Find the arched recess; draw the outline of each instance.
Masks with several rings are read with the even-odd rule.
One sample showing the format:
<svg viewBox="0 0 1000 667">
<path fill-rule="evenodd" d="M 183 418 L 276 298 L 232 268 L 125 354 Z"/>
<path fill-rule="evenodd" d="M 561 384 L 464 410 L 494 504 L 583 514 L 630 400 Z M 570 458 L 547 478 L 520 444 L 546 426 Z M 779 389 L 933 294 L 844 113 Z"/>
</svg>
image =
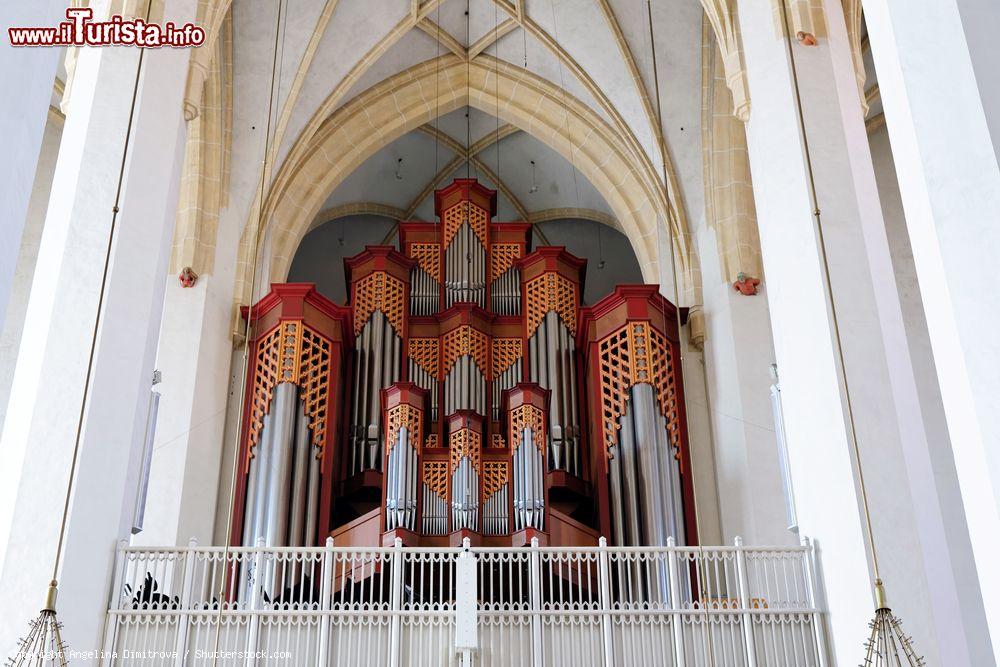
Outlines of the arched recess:
<svg viewBox="0 0 1000 667">
<path fill-rule="evenodd" d="M 448 55 L 416 65 L 375 85 L 334 112 L 293 159 L 282 164 L 265 199 L 262 219 L 267 227 L 260 235 L 269 251 L 267 275 L 273 280 L 283 280 L 295 251 L 329 193 L 377 150 L 408 132 L 464 105 L 475 107 L 529 133 L 572 162 L 606 200 L 634 248 L 646 282 L 661 282 L 660 244 L 667 242 L 666 222 L 671 220 L 683 304 L 698 302 L 701 276 L 689 233 L 678 224 L 677 203 L 669 201 L 659 176 L 647 165 L 632 156 L 627 141 L 586 105 L 533 73 L 505 62 L 482 56 L 471 63 Z M 244 277 L 256 234 L 255 224 L 248 224 L 241 241 L 239 275 Z M 236 294 L 240 302 L 249 299 L 248 285 L 238 283 Z"/>
</svg>

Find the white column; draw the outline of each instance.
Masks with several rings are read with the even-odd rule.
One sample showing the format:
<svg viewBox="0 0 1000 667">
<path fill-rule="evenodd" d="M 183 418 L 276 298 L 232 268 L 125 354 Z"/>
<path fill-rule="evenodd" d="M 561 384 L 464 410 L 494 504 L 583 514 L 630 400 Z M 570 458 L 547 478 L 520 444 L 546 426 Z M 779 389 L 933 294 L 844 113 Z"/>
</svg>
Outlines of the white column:
<svg viewBox="0 0 1000 667">
<path fill-rule="evenodd" d="M 0 609 L 0 650 L 8 652 L 36 612 L 50 573 L 87 362 L 108 233 L 139 51 L 132 48 L 82 49 L 75 76 L 73 111 L 65 127 L 12 389 L 10 407 L 0 443 L 0 468 L 17 472 L 20 479 L 0 490 L 0 543 L 6 543 L 0 585 L 7 601 Z M 189 51 L 164 48 L 146 53 L 106 290 L 105 303 L 66 534 L 58 611 L 69 647 L 82 651 L 99 647 L 116 540 L 129 534 L 136 488 L 136 476 L 162 304 L 163 283 L 175 212 L 184 135 L 182 103 Z M 194 16 L 194 0 L 169 0 L 165 16 L 180 23 Z M 95 15 L 106 13 L 108 2 L 95 2 Z"/>
<path fill-rule="evenodd" d="M 949 544 L 945 521 L 964 510 L 948 501 L 956 481 L 934 467 L 934 454 L 925 431 L 897 293 L 840 2 L 826 2 L 818 47 L 794 46 L 814 172 L 860 445 L 873 513 L 873 527 L 891 603 L 931 664 L 980 665 L 983 638 L 970 631 L 969 618 L 982 618 L 982 603 L 964 586 L 963 570 L 971 555 L 958 544 Z M 791 470 L 801 533 L 817 539 L 836 663 L 856 661 L 874 609 L 844 391 L 834 339 L 833 319 L 825 297 L 824 271 L 812 216 L 808 171 L 799 130 L 790 64 L 776 15 L 778 3 L 741 0 L 739 6 L 752 109 L 747 131 L 776 356 L 781 375 Z"/>
<path fill-rule="evenodd" d="M 61 48 L 13 48 L 6 33 L 6 27 L 55 25 L 64 15 L 66 0 L 20 0 L 4 3 L 0 9 L 0 22 L 5 30 L 0 41 L 0 89 L 6 97 L 0 109 L 0 136 L 4 137 L 5 159 L 0 162 L 0 242 L 0 325 L 4 320 L 13 280 L 37 162 L 40 151 L 59 60 L 63 53 Z"/>
<path fill-rule="evenodd" d="M 974 553 L 978 583 L 987 611 L 994 660 L 1000 660 L 1000 571 L 996 566 L 996 555 L 1000 549 L 1000 369 L 1000 296 L 994 288 L 1000 242 L 1000 77 L 996 72 L 1000 59 L 1000 4 L 967 0 L 949 2 L 865 0 L 865 11 L 895 165 L 949 431 Z"/>
</svg>

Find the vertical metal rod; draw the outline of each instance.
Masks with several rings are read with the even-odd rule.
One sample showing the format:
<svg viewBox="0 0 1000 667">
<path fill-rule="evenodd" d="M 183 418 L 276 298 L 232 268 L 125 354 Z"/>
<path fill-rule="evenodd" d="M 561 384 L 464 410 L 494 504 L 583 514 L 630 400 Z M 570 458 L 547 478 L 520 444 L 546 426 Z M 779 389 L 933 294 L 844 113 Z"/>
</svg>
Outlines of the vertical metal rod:
<svg viewBox="0 0 1000 667">
<path fill-rule="evenodd" d="M 747 667 L 757 667 L 757 656 L 753 623 L 753 616 L 750 611 L 746 565 L 746 555 L 742 538 L 737 535 L 735 542 L 737 573 L 737 578 L 740 606 L 743 611 L 742 621 L 744 641 L 746 645 Z"/>
</svg>

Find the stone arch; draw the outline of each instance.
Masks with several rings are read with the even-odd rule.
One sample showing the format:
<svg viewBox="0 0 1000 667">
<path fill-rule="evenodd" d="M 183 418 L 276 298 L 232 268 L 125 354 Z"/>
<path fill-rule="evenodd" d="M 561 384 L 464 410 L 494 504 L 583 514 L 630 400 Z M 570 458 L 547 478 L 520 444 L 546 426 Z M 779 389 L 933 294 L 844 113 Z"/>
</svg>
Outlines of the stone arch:
<svg viewBox="0 0 1000 667">
<path fill-rule="evenodd" d="M 635 250 L 646 281 L 661 283 L 660 246 L 667 234 L 658 231 L 658 225 L 673 224 L 678 273 L 683 302 L 696 304 L 700 295 L 700 273 L 690 235 L 680 224 L 675 202 L 669 201 L 659 176 L 630 152 L 628 142 L 587 106 L 545 80 L 515 65 L 483 56 L 470 63 L 449 55 L 417 65 L 377 84 L 348 102 L 326 119 L 295 157 L 282 164 L 264 201 L 263 217 L 266 227 L 260 235 L 269 251 L 265 272 L 272 281 L 286 277 L 294 252 L 330 192 L 349 174 L 383 146 L 439 116 L 467 105 L 498 116 L 501 120 L 522 129 L 570 160 L 604 197 Z M 257 229 L 251 223 L 244 229 L 237 275 L 245 275 Z M 236 295 L 246 301 L 248 285 L 238 283 Z"/>
</svg>

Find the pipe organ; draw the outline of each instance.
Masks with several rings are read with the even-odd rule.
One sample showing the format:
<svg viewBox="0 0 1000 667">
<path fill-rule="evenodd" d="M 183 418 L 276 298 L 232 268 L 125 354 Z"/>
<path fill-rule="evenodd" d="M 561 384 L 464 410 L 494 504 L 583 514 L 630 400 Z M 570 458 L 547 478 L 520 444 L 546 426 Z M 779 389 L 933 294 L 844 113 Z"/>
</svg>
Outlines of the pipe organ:
<svg viewBox="0 0 1000 667">
<path fill-rule="evenodd" d="M 530 248 L 530 224 L 492 222 L 497 194 L 472 179 L 461 179 L 434 193 L 438 223 L 411 221 L 399 223 L 398 247 L 370 246 L 345 262 L 350 298 L 346 307 L 329 303 L 309 285 L 280 285 L 244 315 L 252 319 L 254 361 L 244 413 L 243 468 L 235 513 L 244 545 L 263 535 L 268 544 L 312 544 L 329 534 L 341 545 L 390 544 L 398 536 L 407 544 L 457 544 L 466 536 L 480 544 L 521 545 L 535 537 L 547 544 L 594 544 L 602 534 L 619 544 L 664 544 L 670 535 L 682 543 L 694 536 L 676 311 L 652 286 L 622 286 L 593 306 L 581 304 L 586 262 L 557 247 Z"/>
</svg>

